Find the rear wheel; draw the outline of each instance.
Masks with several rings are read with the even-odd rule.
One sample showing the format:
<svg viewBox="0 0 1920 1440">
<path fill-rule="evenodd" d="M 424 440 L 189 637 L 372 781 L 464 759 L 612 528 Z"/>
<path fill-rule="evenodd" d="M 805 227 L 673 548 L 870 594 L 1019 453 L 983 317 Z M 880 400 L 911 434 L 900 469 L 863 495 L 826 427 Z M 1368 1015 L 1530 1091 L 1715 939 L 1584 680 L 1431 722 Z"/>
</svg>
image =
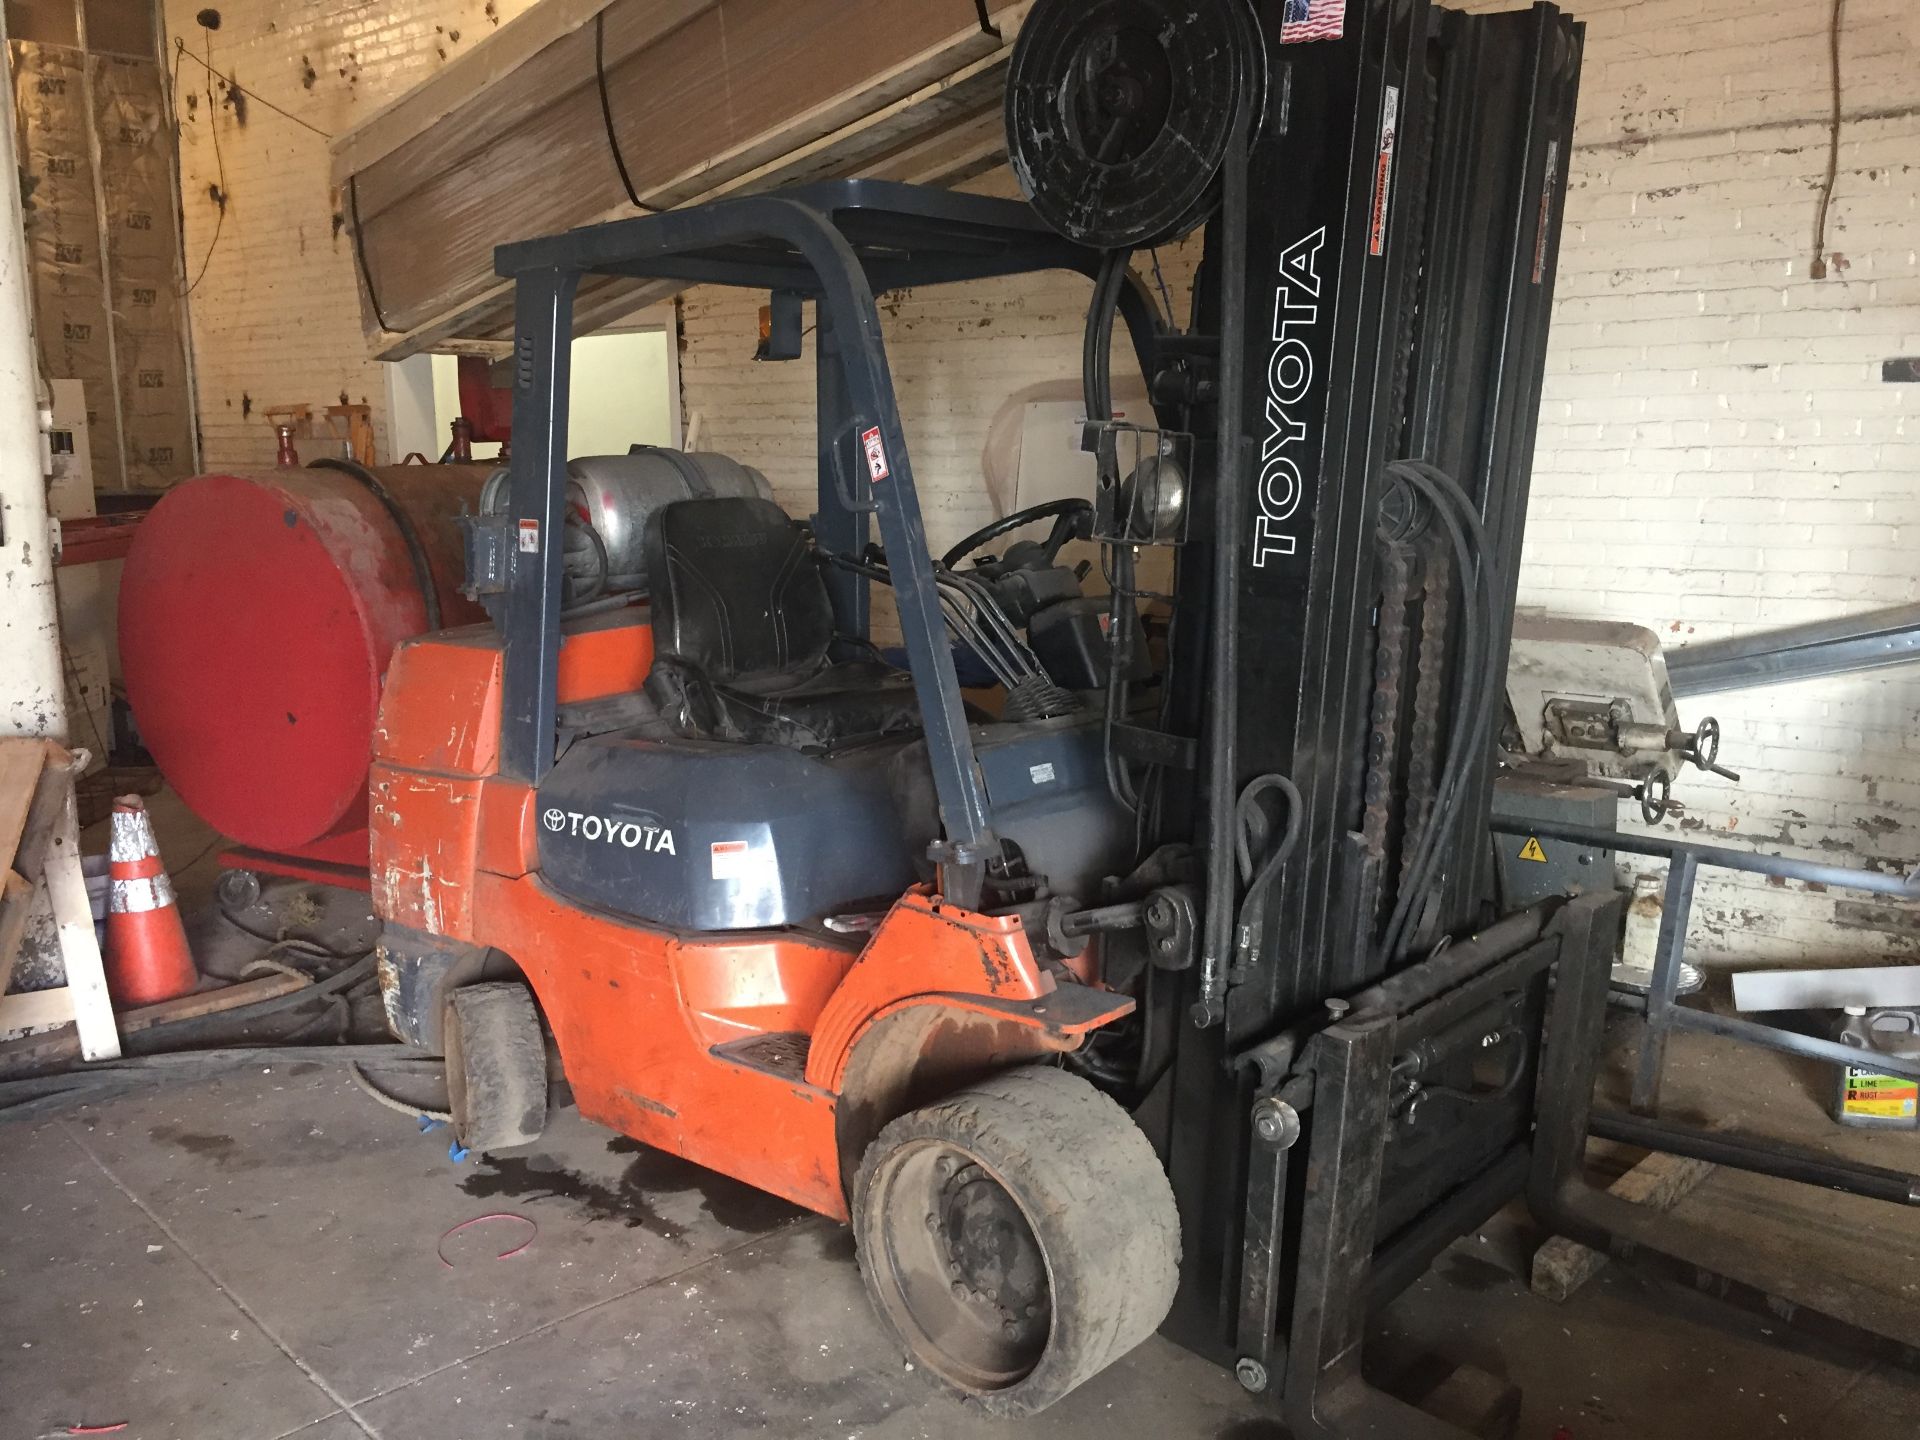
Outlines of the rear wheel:
<svg viewBox="0 0 1920 1440">
<path fill-rule="evenodd" d="M 538 1011 L 526 986 L 511 982 L 470 985 L 451 992 L 444 1033 L 449 1108 L 455 1134 L 461 1146 L 483 1153 L 533 1143 L 544 1130 L 547 1113 L 546 1055 Z"/>
<path fill-rule="evenodd" d="M 994 1415 L 1022 1416 L 1044 1409 L 1148 1337 L 1166 1317 L 1178 1279 L 1178 1222 L 1170 1187 L 1149 1142 L 1123 1110 L 1081 1079 L 1051 1067 L 1029 1066 L 1010 1070 L 889 1123 L 867 1150 L 856 1186 L 853 1228 L 871 1300 L 915 1361 Z"/>
</svg>

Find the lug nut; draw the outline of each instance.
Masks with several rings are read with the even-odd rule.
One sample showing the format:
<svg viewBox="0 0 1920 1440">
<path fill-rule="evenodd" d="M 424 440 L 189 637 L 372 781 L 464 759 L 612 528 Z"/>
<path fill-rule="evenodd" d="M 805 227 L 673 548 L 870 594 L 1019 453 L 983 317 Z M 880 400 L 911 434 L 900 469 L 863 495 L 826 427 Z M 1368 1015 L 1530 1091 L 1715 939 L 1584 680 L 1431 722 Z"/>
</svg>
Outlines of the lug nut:
<svg viewBox="0 0 1920 1440">
<path fill-rule="evenodd" d="M 969 1298 L 969 1293 L 967 1288 L 962 1282 L 955 1280 L 952 1285 L 952 1292 L 955 1297 L 963 1300 Z"/>
<path fill-rule="evenodd" d="M 930 1213 L 926 1217 L 926 1228 L 931 1232 L 937 1232 L 939 1228 L 939 1220 L 937 1215 Z"/>
<path fill-rule="evenodd" d="M 1018 1326 L 1012 1321 L 1007 1321 L 1003 1327 L 1003 1333 L 1008 1338 L 1013 1338 L 1017 1337 L 1018 1331 Z"/>
</svg>

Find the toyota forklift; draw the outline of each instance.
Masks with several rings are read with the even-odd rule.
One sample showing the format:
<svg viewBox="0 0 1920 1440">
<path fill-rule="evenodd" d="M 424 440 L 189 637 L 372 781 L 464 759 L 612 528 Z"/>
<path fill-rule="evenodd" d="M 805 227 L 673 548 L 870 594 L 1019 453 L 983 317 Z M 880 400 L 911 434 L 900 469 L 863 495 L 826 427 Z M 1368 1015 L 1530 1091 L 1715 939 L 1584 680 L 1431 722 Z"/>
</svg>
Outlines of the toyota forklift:
<svg viewBox="0 0 1920 1440">
<path fill-rule="evenodd" d="M 1441 1248 L 1523 1193 L 1551 1223 L 1577 1171 L 1620 899 L 1610 893 L 1504 907 L 1487 821 L 1579 67 L 1581 29 L 1554 7 L 1475 17 L 1412 0 L 1040 0 L 1019 34 L 1005 99 L 1009 150 L 1026 202 L 869 181 L 826 182 L 602 224 L 500 248 L 496 268 L 514 284 L 512 458 L 467 526 L 468 587 L 494 623 L 416 639 L 391 664 L 376 739 L 372 868 L 386 1011 L 400 1038 L 444 1056 L 458 1136 L 481 1151 L 533 1142 L 548 1110 L 548 1043 L 584 1116 L 850 1225 L 873 1306 L 915 1364 L 995 1415 L 1034 1414 L 1158 1331 L 1230 1368 L 1301 1436 L 1443 1437 L 1461 1432 L 1366 1383 L 1360 1364 L 1367 1313 L 1415 1279 Z M 1012 512 L 936 558 L 930 550 L 875 297 L 1047 270 L 1089 282 L 1082 382 L 1092 493 Z M 818 488 L 805 518 L 781 508 L 761 474 L 726 457 L 641 448 L 621 457 L 565 453 L 575 299 L 635 280 L 737 286 L 766 296 L 761 359 L 796 363 L 812 330 Z M 1202 262 L 1184 315 L 1140 280 L 1154 248 L 1201 230 Z M 1115 348 L 1146 382 L 1148 413 L 1115 413 Z M 897 617 L 898 650 L 877 648 L 875 611 Z"/>
</svg>

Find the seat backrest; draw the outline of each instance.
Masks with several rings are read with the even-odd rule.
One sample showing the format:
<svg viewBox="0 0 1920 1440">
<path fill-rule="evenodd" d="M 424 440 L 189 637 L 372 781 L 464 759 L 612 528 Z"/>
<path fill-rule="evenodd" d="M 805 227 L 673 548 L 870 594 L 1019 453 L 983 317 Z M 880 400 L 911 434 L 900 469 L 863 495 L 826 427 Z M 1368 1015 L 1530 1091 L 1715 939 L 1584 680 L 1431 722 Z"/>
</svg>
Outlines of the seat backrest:
<svg viewBox="0 0 1920 1440">
<path fill-rule="evenodd" d="M 755 496 L 681 500 L 655 510 L 647 524 L 646 545 L 656 659 L 681 662 L 719 684 L 748 684 L 803 677 L 824 665 L 834 632 L 832 605 L 806 535 L 777 504 Z"/>
</svg>

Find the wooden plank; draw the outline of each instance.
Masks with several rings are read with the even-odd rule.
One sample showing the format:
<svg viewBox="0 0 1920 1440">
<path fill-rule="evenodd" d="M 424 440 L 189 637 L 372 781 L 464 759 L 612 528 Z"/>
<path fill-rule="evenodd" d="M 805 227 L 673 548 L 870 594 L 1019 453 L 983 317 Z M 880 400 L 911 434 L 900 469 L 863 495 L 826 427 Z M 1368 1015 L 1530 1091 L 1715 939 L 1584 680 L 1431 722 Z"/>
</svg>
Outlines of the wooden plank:
<svg viewBox="0 0 1920 1440">
<path fill-rule="evenodd" d="M 76 804 L 71 773 L 66 779 L 63 807 L 43 876 L 51 900 L 82 1056 L 88 1060 L 110 1059 L 120 1055 L 119 1037 L 105 979 L 103 963 L 83 875 Z"/>
<path fill-rule="evenodd" d="M 357 147 L 358 126 L 334 142 L 333 182 L 337 188 L 358 176 L 356 200 L 364 222 L 408 198 L 435 176 L 468 162 L 485 165 L 493 146 L 518 126 L 587 88 L 580 114 L 600 114 L 595 67 L 595 15 L 589 15 L 576 27 L 488 83 L 485 104 L 475 104 L 471 91 L 439 120 L 396 146 L 375 161 L 353 167 L 345 163 L 344 150 Z M 674 30 L 713 9 L 719 0 L 588 0 L 593 11 L 605 14 L 603 59 L 611 88 L 627 61 Z M 539 14 L 546 6 L 537 5 L 520 19 Z M 444 70 L 420 89 L 446 78 Z M 511 25 L 488 39 L 499 39 Z"/>
<path fill-rule="evenodd" d="M 30 809 L 52 747 L 42 738 L 8 738 L 0 740 L 0 869 L 12 869 Z"/>
<path fill-rule="evenodd" d="M 13 865 L 28 881 L 37 883 L 41 877 L 52 837 L 64 803 L 64 795 L 86 767 L 85 752 L 69 752 L 50 746 L 47 764 L 43 769 L 23 826 Z"/>
<path fill-rule="evenodd" d="M 494 339 L 499 326 L 476 327 L 476 321 L 502 310 L 511 288 L 491 279 L 491 249 L 498 242 L 631 215 L 604 144 L 591 146 L 602 130 L 596 86 L 554 102 L 469 164 L 445 166 L 418 184 L 419 172 L 380 179 L 360 171 L 360 232 L 387 329 L 363 302 L 369 341 L 380 359 L 398 359 L 442 346 L 454 337 Z M 1031 0 L 993 0 L 1000 39 L 971 23 L 799 111 L 785 116 L 757 90 L 751 100 L 770 123 L 666 175 L 638 173 L 689 147 L 682 133 L 702 134 L 691 115 L 672 122 L 671 103 L 686 93 L 687 77 L 675 75 L 671 95 L 641 82 L 675 44 L 692 45 L 704 15 L 631 57 L 608 78 L 616 93 L 648 97 L 616 111 L 616 126 L 644 207 L 660 208 L 827 175 L 847 174 L 930 126 L 974 119 L 997 102 L 1012 39 Z M 418 244 L 422 228 L 442 237 L 434 247 Z M 805 23 L 785 13 L 761 27 Z M 572 157 L 565 167 L 554 164 L 556 152 Z M 928 106 L 916 119 L 901 112 Z"/>
<path fill-rule="evenodd" d="M 1716 1169 L 1711 1163 L 1653 1152 L 1609 1186 L 1609 1194 L 1644 1206 L 1654 1212 L 1670 1211 Z M 1535 1251 L 1531 1272 L 1532 1293 L 1557 1302 L 1566 1301 L 1605 1266 L 1607 1256 L 1565 1237 L 1553 1237 Z"/>
<path fill-rule="evenodd" d="M 476 96 L 496 86 L 547 48 L 589 24 L 616 0 L 541 0 L 444 65 L 434 75 L 379 108 L 331 142 L 334 184 L 343 184 L 348 174 L 364 170 L 473 102 Z"/>
<path fill-rule="evenodd" d="M 73 1003 L 68 987 L 61 986 L 45 990 L 0 996 L 0 1037 L 7 1038 L 52 1026 L 71 1025 L 73 1018 Z"/>
<path fill-rule="evenodd" d="M 689 204 L 763 191 L 808 180 L 868 171 L 921 183 L 959 183 L 990 170 L 1005 155 L 999 108 L 1009 51 L 1000 49 L 843 128 L 691 198 Z M 377 359 L 397 360 L 464 340 L 490 347 L 510 341 L 512 286 L 502 281 L 416 327 L 402 331 L 370 331 Z M 586 333 L 640 307 L 672 296 L 688 287 L 674 282 L 641 282 L 631 288 L 631 305 L 608 294 L 592 306 L 582 294 L 575 333 Z M 1002 26 L 1010 31 L 1030 8 L 1024 2 L 1006 13 Z M 630 215 L 630 206 L 598 215 L 592 224 Z M 942 150 L 948 135 L 958 135 L 951 153 Z M 667 199 L 664 194 L 647 194 L 648 202 Z"/>
<path fill-rule="evenodd" d="M 700 203 L 733 194 L 755 193 L 861 171 L 870 161 L 927 132 L 945 130 L 978 115 L 986 107 L 997 107 L 1004 92 L 1008 55 L 997 51 L 933 82 L 853 124 L 782 152 L 777 158 L 734 178 L 718 188 L 675 198 L 675 203 Z"/>
<path fill-rule="evenodd" d="M 0 877 L 0 997 L 4 997 L 9 984 L 34 893 L 33 884 L 13 870 L 6 870 Z"/>
<path fill-rule="evenodd" d="M 312 985 L 308 978 L 277 973 L 259 978 L 200 992 L 150 1006 L 127 1010 L 118 1016 L 121 1035 L 130 1034 L 206 1016 L 281 997 Z M 60 1031 L 0 1044 L 0 1073 L 20 1068 L 81 1059 L 80 1041 L 70 1024 Z"/>
<path fill-rule="evenodd" d="M 866 173 L 872 177 L 918 184 L 955 184 L 949 177 L 965 173 L 969 179 L 1006 158 L 1005 120 L 997 104 L 970 118 L 939 129 L 905 144 L 874 161 Z"/>
<path fill-rule="evenodd" d="M 643 203 L 652 208 L 668 208 L 711 197 L 718 185 L 733 194 L 743 186 L 758 186 L 760 172 L 803 148 L 815 150 L 838 134 L 865 129 L 868 123 L 921 97 L 936 96 L 964 75 L 976 73 L 983 62 L 996 61 L 1002 74 L 1011 48 L 975 27 L 947 37 L 885 71 L 840 92 L 772 130 L 717 154 L 662 183 L 641 189 Z"/>
</svg>

